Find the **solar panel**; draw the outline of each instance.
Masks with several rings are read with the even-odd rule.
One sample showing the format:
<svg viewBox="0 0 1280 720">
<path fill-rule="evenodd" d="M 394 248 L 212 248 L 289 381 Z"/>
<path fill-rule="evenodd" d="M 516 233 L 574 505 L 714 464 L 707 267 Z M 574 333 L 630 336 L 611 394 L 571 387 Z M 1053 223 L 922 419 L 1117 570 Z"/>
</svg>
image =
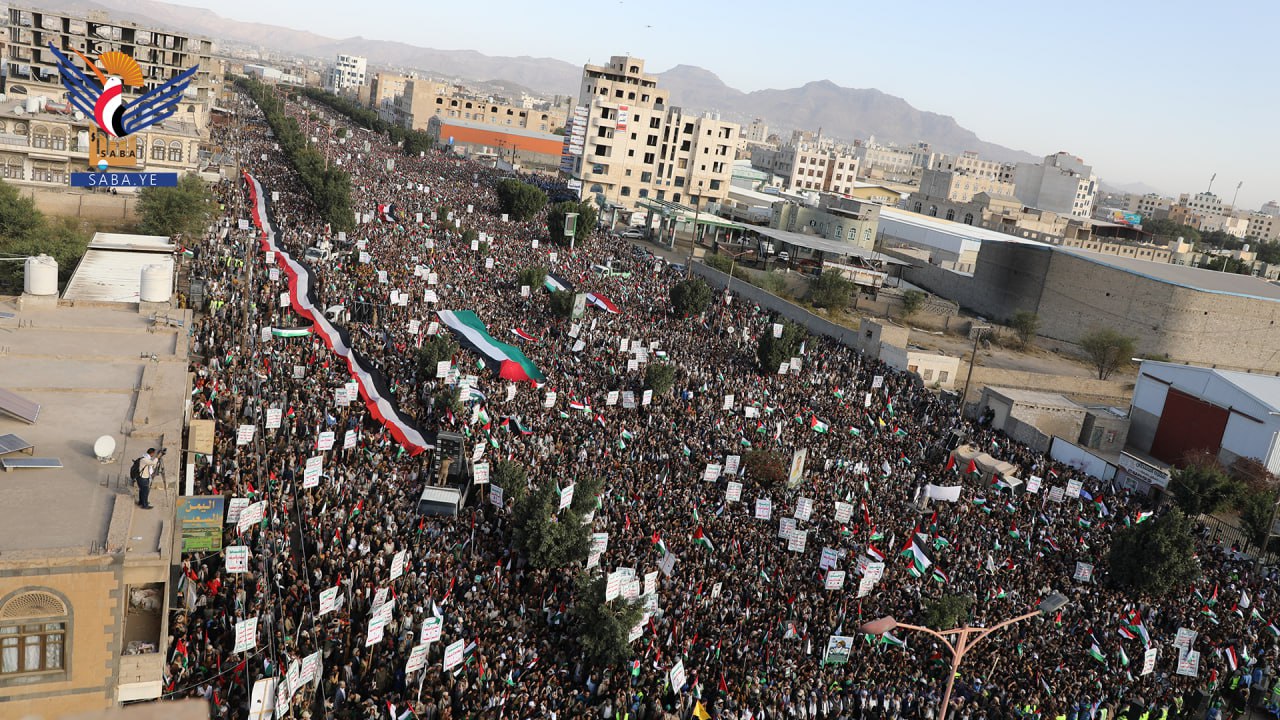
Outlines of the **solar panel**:
<svg viewBox="0 0 1280 720">
<path fill-rule="evenodd" d="M 45 469 L 62 468 L 63 466 L 59 458 L 52 458 L 32 457 L 30 458 L 0 458 L 0 467 L 6 471 L 19 468 L 32 469 Z"/>
<path fill-rule="evenodd" d="M 25 451 L 29 454 L 33 447 L 33 445 L 15 434 L 0 435 L 0 455 Z"/>
<path fill-rule="evenodd" d="M 11 415 L 30 424 L 34 424 L 38 418 L 41 408 L 40 404 L 29 400 L 9 391 L 0 389 L 0 412 Z"/>
</svg>

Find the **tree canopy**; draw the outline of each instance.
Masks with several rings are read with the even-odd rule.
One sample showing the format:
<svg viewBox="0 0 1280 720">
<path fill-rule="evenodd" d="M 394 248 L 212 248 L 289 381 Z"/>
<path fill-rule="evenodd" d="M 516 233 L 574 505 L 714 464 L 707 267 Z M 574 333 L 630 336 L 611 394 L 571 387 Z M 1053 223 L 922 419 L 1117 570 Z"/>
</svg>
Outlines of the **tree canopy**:
<svg viewBox="0 0 1280 720">
<path fill-rule="evenodd" d="M 1187 588 L 1200 574 L 1199 564 L 1195 557 L 1195 542 L 1193 537 L 1191 520 L 1175 507 L 1160 517 L 1117 531 L 1108 556 L 1109 580 L 1114 586 L 1134 592 L 1161 596 Z"/>
<path fill-rule="evenodd" d="M 1136 350 L 1136 340 L 1132 337 L 1124 335 L 1111 328 L 1099 328 L 1091 331 L 1082 337 L 1079 343 L 1097 372 L 1099 380 L 1105 380 L 1118 369 L 1127 366 Z"/>
<path fill-rule="evenodd" d="M 88 237 L 72 218 L 46 216 L 37 209 L 31 199 L 20 195 L 16 187 L 0 180 L 0 257 L 18 259 L 43 254 L 48 255 L 58 262 L 60 281 L 65 282 L 86 250 Z M 0 294 L 17 294 L 22 291 L 24 267 L 22 262 L 0 262 Z"/>
<path fill-rule="evenodd" d="M 567 201 L 551 205 L 547 213 L 547 224 L 551 241 L 561 245 L 569 245 L 569 238 L 564 235 L 566 215 L 570 213 L 578 213 L 574 236 L 577 242 L 582 242 L 589 238 L 595 227 L 597 219 L 597 210 L 591 203 Z"/>
<path fill-rule="evenodd" d="M 213 198 L 206 184 L 195 174 L 187 173 L 182 176 L 176 187 L 153 187 L 143 189 L 140 194 L 137 208 L 142 219 L 138 230 L 144 234 L 170 236 L 181 235 L 189 245 L 194 238 L 199 238 L 208 226 L 214 214 Z"/>
<path fill-rule="evenodd" d="M 825 270 L 812 284 L 810 288 L 810 299 L 814 306 L 824 308 L 843 309 L 847 307 L 852 299 L 855 285 L 836 270 Z"/>
<path fill-rule="evenodd" d="M 1036 313 L 1025 310 L 1019 310 L 1014 315 L 1010 322 L 1010 326 L 1014 329 L 1018 336 L 1021 345 L 1025 347 L 1031 345 L 1035 338 L 1040 325 L 1040 318 Z"/>
<path fill-rule="evenodd" d="M 701 313 L 709 307 L 712 296 L 712 290 L 702 278 L 690 278 L 679 282 L 672 286 L 669 292 L 673 311 L 677 316 L 687 317 Z"/>
<path fill-rule="evenodd" d="M 1213 514 L 1239 495 L 1240 485 L 1229 477 L 1210 455 L 1202 454 L 1193 458 L 1184 466 L 1173 471 L 1169 487 L 1179 508 L 1190 517 L 1197 517 L 1202 514 Z"/>
<path fill-rule="evenodd" d="M 573 634 L 581 648 L 583 656 L 590 664 L 599 667 L 615 666 L 631 657 L 632 649 L 628 640 L 630 629 L 642 621 L 643 609 L 641 601 L 618 598 L 609 603 L 605 602 L 606 577 L 602 575 L 592 576 L 582 572 L 578 577 L 575 601 L 572 614 L 576 629 Z"/>
<path fill-rule="evenodd" d="M 945 595 L 939 598 L 926 602 L 924 607 L 923 624 L 928 627 L 937 630 L 948 630 L 956 627 L 968 618 L 970 610 L 974 603 L 974 597 L 967 595 Z"/>
<path fill-rule="evenodd" d="M 771 327 L 766 326 L 766 330 L 760 337 L 758 342 L 757 357 L 761 371 L 767 374 L 776 372 L 782 363 L 797 355 L 801 344 L 808 335 L 802 326 L 794 323 L 784 322 L 781 337 L 774 337 Z"/>
<path fill-rule="evenodd" d="M 663 395 L 670 391 L 674 383 L 675 373 L 671 366 L 664 363 L 651 363 L 645 367 L 645 385 L 653 391 L 655 395 Z"/>
<path fill-rule="evenodd" d="M 499 203 L 504 213 L 508 213 L 513 220 L 522 222 L 530 219 L 537 215 L 545 206 L 547 202 L 547 195 L 543 190 L 533 185 L 509 178 L 500 181 L 495 188 Z"/>
<path fill-rule="evenodd" d="M 563 510 L 558 509 L 562 490 L 554 479 L 545 479 L 518 502 L 515 506 L 513 540 L 515 545 L 529 560 L 533 567 L 540 569 L 563 568 L 574 563 L 585 561 L 589 550 L 590 526 L 582 521 L 577 487 L 573 504 Z"/>
</svg>

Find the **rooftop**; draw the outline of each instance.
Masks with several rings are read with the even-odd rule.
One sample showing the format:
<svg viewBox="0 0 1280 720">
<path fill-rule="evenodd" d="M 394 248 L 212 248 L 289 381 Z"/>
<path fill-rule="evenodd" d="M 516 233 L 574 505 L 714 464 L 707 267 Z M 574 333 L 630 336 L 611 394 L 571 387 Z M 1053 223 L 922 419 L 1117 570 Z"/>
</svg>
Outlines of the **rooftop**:
<svg viewBox="0 0 1280 720">
<path fill-rule="evenodd" d="M 176 249 L 169 237 L 108 233 L 98 233 L 91 239 L 86 253 L 77 266 L 63 293 L 63 299 L 75 301 L 138 303 L 143 268 L 149 265 L 163 265 L 172 278 L 174 264 L 173 253 Z"/>
<path fill-rule="evenodd" d="M 1146 278 L 1198 291 L 1275 301 L 1280 301 L 1280 286 L 1255 277 L 1215 271 L 1187 266 L 1156 262 L 1100 253 L 1073 248 L 1055 246 L 1054 250 Z"/>
<path fill-rule="evenodd" d="M 821 237 L 766 227 L 750 226 L 748 230 L 787 244 L 842 256 L 847 256 L 879 261 L 889 265 L 910 266 L 911 264 L 878 252 L 847 243 L 834 241 Z"/>
<path fill-rule="evenodd" d="M 1213 368 L 1150 360 L 1142 360 L 1142 369 L 1166 367 L 1181 370 L 1190 370 L 1214 376 L 1214 378 L 1233 386 L 1266 407 L 1269 412 L 1280 413 L 1280 376 L 1258 374 Z"/>
<path fill-rule="evenodd" d="M 1003 387 L 990 386 L 986 389 L 1017 404 L 1036 405 L 1048 407 L 1075 408 L 1084 409 L 1079 405 L 1061 394 Z"/>
<path fill-rule="evenodd" d="M 32 558 L 85 556 L 95 547 L 157 557 L 168 519 L 173 517 L 180 452 L 169 453 L 165 461 L 168 488 L 159 481 L 152 485 L 152 511 L 136 510 L 128 483 L 128 465 L 149 447 L 180 449 L 187 387 L 187 336 L 184 328 L 156 325 L 130 305 L 57 304 L 51 301 L 0 299 L 0 310 L 16 316 L 0 319 L 0 386 L 43 406 L 35 425 L 0 414 L 0 435 L 13 433 L 34 445 L 34 456 L 60 459 L 62 468 L 0 470 L 0 564 Z M 94 440 L 108 434 L 116 440 L 116 450 L 110 462 L 98 462 L 93 453 Z"/>
</svg>

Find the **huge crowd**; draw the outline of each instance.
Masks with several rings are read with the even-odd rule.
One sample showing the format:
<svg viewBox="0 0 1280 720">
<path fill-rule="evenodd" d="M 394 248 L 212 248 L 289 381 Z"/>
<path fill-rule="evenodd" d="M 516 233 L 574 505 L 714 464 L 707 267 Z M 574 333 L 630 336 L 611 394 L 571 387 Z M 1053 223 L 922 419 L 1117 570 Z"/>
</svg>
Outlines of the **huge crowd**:
<svg viewBox="0 0 1280 720">
<path fill-rule="evenodd" d="M 177 611 L 167 652 L 166 697 L 204 696 L 218 718 L 247 718 L 256 682 L 279 677 L 316 652 L 323 668 L 276 714 L 316 718 L 690 718 L 860 718 L 918 720 L 938 717 L 950 658 L 933 637 L 900 629 L 884 637 L 864 636 L 858 626 L 883 615 L 919 624 L 927 603 L 948 594 L 974 598 L 968 622 L 986 626 L 1029 611 L 1053 592 L 1067 596 L 1061 611 L 1009 626 L 967 654 L 948 713 L 961 719 L 1198 717 L 1213 699 L 1270 693 L 1276 650 L 1273 583 L 1206 536 L 1198 549 L 1203 576 L 1192 592 L 1161 600 L 1112 591 L 1103 582 L 1112 532 L 1146 518 L 1146 500 L 1060 465 L 958 415 L 954 404 L 912 379 L 823 336 L 809 336 L 793 372 L 760 372 L 755 349 L 777 318 L 741 298 L 686 319 L 673 315 L 667 293 L 680 276 L 604 232 L 570 250 L 550 242 L 543 221 L 504 221 L 493 189 L 496 172 L 439 150 L 413 157 L 321 108 L 286 107 L 311 134 L 330 121 L 347 132 L 328 141 L 327 158 L 350 172 L 358 224 L 343 246 L 327 229 L 252 104 L 242 99 L 235 123 L 215 129 L 270 197 L 278 244 L 295 257 L 325 237 L 346 253 L 313 265 L 321 307 L 341 306 L 352 344 L 386 380 L 400 409 L 426 432 L 464 432 L 488 459 L 518 462 L 533 483 L 604 479 L 592 530 L 609 536 L 594 573 L 629 568 L 643 578 L 670 552 L 677 561 L 657 576 L 655 609 L 630 645 L 634 661 L 599 667 L 585 661 L 574 611 L 580 566 L 539 570 L 512 548 L 513 505 L 493 506 L 482 487 L 457 516 L 419 516 L 418 505 L 432 453 L 407 453 L 360 401 L 336 405 L 334 391 L 352 380 L 350 370 L 315 335 L 271 336 L 264 328 L 298 328 L 286 276 L 263 257 L 259 227 L 242 228 L 251 199 L 241 177 L 214 187 L 225 213 L 193 250 L 192 273 L 206 280 L 208 308 L 193 327 L 194 413 L 217 421 L 216 451 L 198 462 L 197 492 L 266 502 L 264 519 L 243 531 L 228 523 L 223 544 L 250 548 L 249 571 L 230 573 L 222 552 L 183 557 L 185 605 Z M 464 413 L 436 404 L 445 381 L 417 364 L 415 353 L 442 309 L 476 311 L 493 336 L 516 343 L 546 376 L 546 385 L 512 384 L 477 365 L 480 357 L 464 347 L 452 361 L 479 384 Z M 740 476 L 704 477 L 706 465 L 764 448 L 789 460 L 799 447 L 808 451 L 804 480 L 791 490 Z M 522 293 L 515 275 L 528 266 L 547 266 L 582 292 L 600 292 L 618 307 L 617 315 L 591 306 L 579 321 L 555 316 L 544 292 Z M 947 466 L 947 447 L 957 430 L 971 445 L 1043 481 L 1038 493 L 992 484 L 992 476 Z M 644 391 L 644 366 L 657 361 L 675 368 L 674 388 L 634 407 L 608 403 L 609 392 Z M 421 671 L 405 672 L 424 622 L 444 618 Z M 1178 675 L 1178 628 L 1195 631 L 1196 674 Z M 857 566 L 884 555 L 883 577 L 860 598 Z M 842 589 L 828 591 L 820 558 L 828 547 L 848 579 Z M 958 502 L 920 502 L 924 484 L 963 487 Z M 847 662 L 823 662 L 832 634 L 855 639 Z M 387 602 L 395 603 L 381 641 L 367 643 L 370 619 Z M 233 653 L 237 622 L 259 620 L 252 649 Z M 325 459 L 319 486 L 303 488 L 303 466 L 317 453 Z M 804 549 L 790 551 L 779 520 L 797 516 Z M 914 540 L 934 561 L 922 571 L 899 552 Z M 1085 495 L 1053 503 L 1050 493 L 1080 479 Z M 444 670 L 445 647 L 464 640 L 462 664 Z M 321 615 L 319 594 L 336 586 L 341 603 Z M 329 430 L 340 439 L 333 450 L 316 453 L 317 436 Z M 468 228 L 491 240 L 482 251 L 461 239 Z M 1074 580 L 1078 561 L 1095 565 L 1093 581 Z M 756 519 L 756 499 L 771 499 L 772 517 Z M 1153 672 L 1142 674 L 1147 647 L 1159 650 Z M 256 425 L 252 441 L 237 444 L 237 427 Z M 407 556 L 403 575 L 391 581 L 393 557 Z M 730 481 L 745 484 L 739 501 L 726 499 Z M 671 668 L 680 662 L 687 682 L 673 688 Z M 592 272 L 593 264 L 627 269 L 627 275 Z M 280 428 L 265 428 L 270 409 L 281 411 Z M 836 520 L 837 503 L 853 506 L 849 519 Z M 389 302 L 392 289 L 409 297 L 406 305 Z"/>
</svg>

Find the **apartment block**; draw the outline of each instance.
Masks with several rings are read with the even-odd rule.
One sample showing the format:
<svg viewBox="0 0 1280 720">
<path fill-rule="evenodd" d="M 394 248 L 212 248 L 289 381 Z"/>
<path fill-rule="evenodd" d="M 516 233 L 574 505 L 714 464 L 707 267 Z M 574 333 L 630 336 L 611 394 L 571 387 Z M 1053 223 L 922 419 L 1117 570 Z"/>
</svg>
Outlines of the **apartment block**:
<svg viewBox="0 0 1280 720">
<path fill-rule="evenodd" d="M 669 92 L 659 88 L 655 77 L 644 72 L 644 60 L 628 56 L 613 56 L 607 66 L 584 65 L 572 137 L 566 139 L 563 169 L 581 183 L 583 196 L 599 197 L 622 206 L 633 207 L 644 198 L 696 206 L 725 201 L 731 182 L 739 126 L 708 113 L 699 115 L 669 105 Z"/>
<path fill-rule="evenodd" d="M 1173 204 L 1173 199 L 1153 193 L 1149 193 L 1140 197 L 1138 201 L 1137 212 L 1144 219 L 1161 219 L 1168 218 L 1170 210 Z"/>
<path fill-rule="evenodd" d="M 929 156 L 928 145 L 924 143 L 918 143 L 909 147 L 901 147 L 894 145 L 879 145 L 871 138 L 865 143 L 854 143 L 853 154 L 858 159 L 859 177 L 898 182 L 911 182 L 918 178 L 926 165 Z"/>
<path fill-rule="evenodd" d="M 781 201 L 773 204 L 770 228 L 820 237 L 833 241 L 847 243 L 860 248 L 871 249 L 874 245 L 880 219 L 881 205 L 823 193 L 817 206 Z"/>
<path fill-rule="evenodd" d="M 1091 168 L 1080 159 L 1065 152 L 1059 152 L 1045 157 L 1042 163 L 1018 163 L 1014 170 L 1015 197 L 1028 206 L 1081 218 L 1091 217 L 1098 188 L 1097 179 Z"/>
<path fill-rule="evenodd" d="M 1250 213 L 1247 217 L 1247 225 L 1246 236 L 1270 242 L 1280 240 L 1280 216 L 1264 213 Z"/>
<path fill-rule="evenodd" d="M 1014 187 L 1013 183 L 999 179 L 998 173 L 978 172 L 950 164 L 942 167 L 956 169 L 926 169 L 921 171 L 919 193 L 922 199 L 939 200 L 951 203 L 967 203 L 980 193 L 996 196 L 1008 197 L 1014 195 Z"/>
<path fill-rule="evenodd" d="M 820 138 L 804 133 L 796 133 L 788 143 L 779 148 L 757 147 L 752 150 L 751 161 L 753 167 L 780 177 L 784 189 L 795 191 L 815 191 L 849 195 L 853 193 L 859 173 L 859 160 L 853 153 L 822 143 Z"/>
<path fill-rule="evenodd" d="M 363 57 L 338 53 L 334 63 L 327 69 L 324 86 L 327 91 L 337 94 L 348 92 L 354 92 L 365 85 L 367 60 Z"/>
<path fill-rule="evenodd" d="M 394 122 L 394 105 L 397 98 L 404 94 L 407 85 L 414 77 L 392 73 L 378 72 L 374 74 L 368 86 L 368 97 L 366 101 L 368 107 L 378 112 L 383 119 L 389 122 Z"/>
<path fill-rule="evenodd" d="M 424 131 L 434 117 L 446 122 L 463 121 L 505 129 L 522 129 L 542 133 L 550 133 L 565 127 L 569 110 L 568 103 L 559 104 L 536 101 L 528 97 L 516 102 L 499 97 L 482 95 L 459 85 L 426 79 L 405 78 L 401 90 L 391 103 L 394 122 L 403 127 Z"/>
</svg>

